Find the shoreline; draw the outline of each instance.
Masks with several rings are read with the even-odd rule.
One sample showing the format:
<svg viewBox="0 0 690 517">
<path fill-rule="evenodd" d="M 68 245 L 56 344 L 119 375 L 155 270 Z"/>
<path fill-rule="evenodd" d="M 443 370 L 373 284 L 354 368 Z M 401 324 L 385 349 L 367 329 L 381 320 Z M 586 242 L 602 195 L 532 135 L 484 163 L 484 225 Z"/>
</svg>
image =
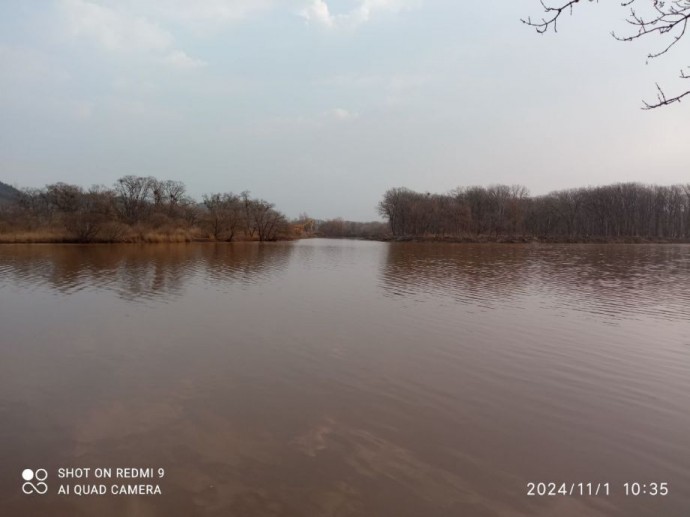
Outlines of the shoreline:
<svg viewBox="0 0 690 517">
<path fill-rule="evenodd" d="M 690 239 L 653 239 L 637 237 L 622 237 L 614 239 L 596 238 L 548 238 L 526 237 L 514 237 L 502 236 L 498 237 L 476 236 L 450 237 L 391 237 L 320 237 L 322 238 L 345 239 L 398 243 L 425 243 L 434 244 L 438 243 L 459 244 L 690 244 Z"/>
<path fill-rule="evenodd" d="M 501 237 L 497 238 L 479 237 L 362 237 L 309 236 L 268 240 L 250 239 L 217 240 L 210 238 L 194 237 L 186 238 L 174 235 L 150 238 L 145 236 L 140 238 L 114 241 L 110 240 L 97 240 L 84 242 L 74 238 L 55 236 L 40 236 L 25 238 L 13 238 L 8 234 L 0 234 L 0 245 L 29 244 L 94 245 L 145 245 L 168 244 L 228 244 L 282 242 L 292 242 L 302 240 L 321 239 L 353 240 L 392 243 L 441 244 L 536 244 L 544 245 L 553 244 L 622 244 L 633 245 L 656 244 L 690 244 L 690 240 L 678 239 L 647 239 L 635 237 L 612 239 L 593 238 L 585 239 L 557 239 L 521 238 Z"/>
<path fill-rule="evenodd" d="M 155 233 L 132 236 L 116 240 L 110 239 L 95 239 L 86 241 L 70 236 L 55 234 L 21 232 L 16 234 L 0 234 L 0 245 L 13 244 L 59 244 L 92 245 L 151 244 L 174 244 L 197 243 L 236 243 L 259 242 L 280 242 L 296 240 L 295 238 L 282 238 L 262 240 L 254 238 L 241 238 L 229 240 L 219 240 L 208 237 L 191 236 L 184 233 L 162 234 Z"/>
</svg>

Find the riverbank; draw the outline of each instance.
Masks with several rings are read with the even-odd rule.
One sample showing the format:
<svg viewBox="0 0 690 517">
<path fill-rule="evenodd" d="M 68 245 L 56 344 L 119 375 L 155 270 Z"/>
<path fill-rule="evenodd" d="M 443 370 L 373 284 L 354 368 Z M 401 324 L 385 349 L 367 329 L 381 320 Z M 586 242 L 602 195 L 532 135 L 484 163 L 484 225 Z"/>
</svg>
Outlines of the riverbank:
<svg viewBox="0 0 690 517">
<path fill-rule="evenodd" d="M 621 237 L 610 239 L 598 237 L 579 238 L 555 237 L 533 237 L 499 236 L 473 235 L 475 236 L 403 236 L 359 237 L 360 240 L 372 240 L 382 242 L 403 242 L 426 243 L 455 243 L 478 244 L 485 243 L 490 244 L 494 243 L 503 244 L 675 244 L 690 243 L 689 239 L 654 239 L 639 237 Z"/>
<path fill-rule="evenodd" d="M 89 244 L 149 244 L 207 242 L 251 242 L 260 241 L 256 234 L 249 236 L 241 232 L 230 239 L 226 238 L 217 239 L 199 227 L 153 229 L 142 227 L 121 226 L 113 230 L 103 232 L 87 238 L 57 228 L 39 229 L 31 231 L 0 232 L 0 244 Z M 363 235 L 333 236 L 314 234 L 300 235 L 293 233 L 285 233 L 263 241 L 286 241 L 315 238 L 333 238 L 402 243 L 406 242 L 421 243 L 488 244 L 669 244 L 690 243 L 689 239 L 655 239 L 633 236 L 612 238 L 592 237 L 569 238 L 565 237 L 554 237 L 466 235 L 458 236 L 415 236 Z"/>
<path fill-rule="evenodd" d="M 177 229 L 166 231 L 149 230 L 139 231 L 129 230 L 117 235 L 97 236 L 86 240 L 75 235 L 55 230 L 43 230 L 0 233 L 0 244 L 128 244 L 151 244 L 174 243 L 205 242 L 248 242 L 257 241 L 261 239 L 242 235 L 228 239 L 216 239 L 199 229 Z M 294 240 L 293 236 L 281 236 L 269 240 L 272 241 L 283 241 Z"/>
</svg>

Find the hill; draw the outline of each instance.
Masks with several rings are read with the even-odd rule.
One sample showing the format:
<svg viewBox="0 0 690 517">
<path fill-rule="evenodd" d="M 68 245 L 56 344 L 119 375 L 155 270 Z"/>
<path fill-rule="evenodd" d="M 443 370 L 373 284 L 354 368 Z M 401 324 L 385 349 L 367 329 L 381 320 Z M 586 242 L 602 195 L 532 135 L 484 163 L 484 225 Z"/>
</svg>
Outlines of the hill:
<svg viewBox="0 0 690 517">
<path fill-rule="evenodd" d="M 4 183 L 0 182 L 0 203 L 12 201 L 16 199 L 20 193 L 18 190 L 11 186 Z"/>
</svg>

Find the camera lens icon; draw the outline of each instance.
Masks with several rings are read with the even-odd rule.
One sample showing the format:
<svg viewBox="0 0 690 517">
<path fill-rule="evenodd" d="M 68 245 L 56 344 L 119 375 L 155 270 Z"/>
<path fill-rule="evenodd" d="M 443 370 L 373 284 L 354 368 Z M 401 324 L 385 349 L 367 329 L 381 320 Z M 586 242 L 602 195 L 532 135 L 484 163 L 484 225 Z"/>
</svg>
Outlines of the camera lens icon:
<svg viewBox="0 0 690 517">
<path fill-rule="evenodd" d="M 33 470 L 28 468 L 23 470 L 21 475 L 24 482 L 22 485 L 22 491 L 26 494 L 37 494 L 42 495 L 48 492 L 48 488 L 47 483 L 44 483 L 48 476 L 48 472 L 44 469 L 39 469 Z"/>
</svg>

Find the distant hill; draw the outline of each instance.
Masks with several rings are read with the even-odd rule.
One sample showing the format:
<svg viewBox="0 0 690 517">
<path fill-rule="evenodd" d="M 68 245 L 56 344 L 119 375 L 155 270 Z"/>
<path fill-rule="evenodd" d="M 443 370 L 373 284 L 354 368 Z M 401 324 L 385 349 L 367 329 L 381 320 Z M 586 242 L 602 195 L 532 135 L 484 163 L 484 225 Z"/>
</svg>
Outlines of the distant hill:
<svg viewBox="0 0 690 517">
<path fill-rule="evenodd" d="M 18 190 L 11 186 L 4 183 L 0 182 L 0 203 L 12 201 L 16 199 L 20 194 Z"/>
</svg>

